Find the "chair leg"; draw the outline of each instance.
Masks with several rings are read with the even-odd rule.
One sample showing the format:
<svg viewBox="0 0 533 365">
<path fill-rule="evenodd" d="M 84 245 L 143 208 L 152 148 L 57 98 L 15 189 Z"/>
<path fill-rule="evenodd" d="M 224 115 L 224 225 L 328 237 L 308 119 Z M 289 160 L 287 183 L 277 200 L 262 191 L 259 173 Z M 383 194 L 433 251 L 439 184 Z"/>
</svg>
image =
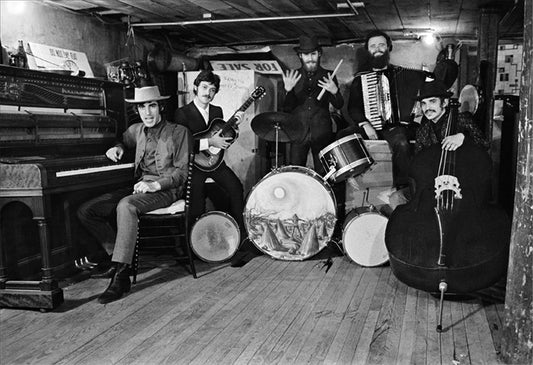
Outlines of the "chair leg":
<svg viewBox="0 0 533 365">
<path fill-rule="evenodd" d="M 197 277 L 195 266 L 193 258 L 193 254 L 190 245 L 190 241 L 188 236 L 188 232 L 186 232 L 185 237 L 185 244 L 187 252 L 188 257 L 189 259 L 189 263 L 193 277 L 194 278 L 196 279 Z"/>
<path fill-rule="evenodd" d="M 137 275 L 139 266 L 139 227 L 137 233 L 137 238 L 135 246 L 134 253 L 132 269 L 132 277 L 133 275 L 132 284 L 136 284 Z"/>
</svg>

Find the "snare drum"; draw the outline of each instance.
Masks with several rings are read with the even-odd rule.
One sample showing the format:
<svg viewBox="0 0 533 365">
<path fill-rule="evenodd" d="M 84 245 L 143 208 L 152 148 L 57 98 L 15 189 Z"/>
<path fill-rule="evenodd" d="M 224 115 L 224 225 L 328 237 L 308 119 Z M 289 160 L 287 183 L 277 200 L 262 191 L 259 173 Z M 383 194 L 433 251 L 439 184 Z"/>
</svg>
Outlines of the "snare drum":
<svg viewBox="0 0 533 365">
<path fill-rule="evenodd" d="M 192 249 L 196 256 L 202 260 L 208 262 L 222 262 L 228 260 L 234 255 L 238 248 L 240 243 L 240 232 L 237 223 L 229 214 L 218 211 L 212 211 L 202 215 L 195 223 L 192 228 L 190 239 Z"/>
<path fill-rule="evenodd" d="M 385 232 L 388 219 L 383 215 L 376 211 L 374 207 L 360 207 L 351 211 L 346 218 L 343 228 L 343 246 L 345 254 L 353 261 L 359 265 L 369 267 L 382 265 L 388 261 L 388 253 L 385 243 Z"/>
<path fill-rule="evenodd" d="M 286 260 L 304 260 L 316 254 L 325 248 L 332 235 L 336 220 L 336 204 L 334 195 L 330 186 L 315 172 L 307 168 L 298 166 L 286 166 L 271 172 L 255 185 L 247 198 L 244 213 L 244 220 L 249 238 L 259 250 L 277 259 Z"/>
<path fill-rule="evenodd" d="M 336 141 L 330 144 L 320 151 L 319 158 L 326 171 L 329 171 L 325 178 L 336 182 L 345 180 L 350 177 L 359 175 L 366 171 L 374 162 L 367 150 L 363 140 L 361 136 L 357 134 L 351 134 Z"/>
</svg>

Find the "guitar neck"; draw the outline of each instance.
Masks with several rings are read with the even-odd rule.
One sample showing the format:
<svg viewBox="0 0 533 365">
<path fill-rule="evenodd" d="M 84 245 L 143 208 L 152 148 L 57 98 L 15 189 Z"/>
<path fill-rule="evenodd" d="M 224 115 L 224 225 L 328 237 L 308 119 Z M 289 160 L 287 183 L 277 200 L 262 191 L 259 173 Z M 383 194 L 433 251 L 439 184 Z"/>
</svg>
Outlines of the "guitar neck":
<svg viewBox="0 0 533 365">
<path fill-rule="evenodd" d="M 249 97 L 245 102 L 232 116 L 232 117 L 226 122 L 233 127 L 237 120 L 236 115 L 237 113 L 242 111 L 242 112 L 246 111 L 249 107 L 254 101 L 255 100 L 253 97 Z"/>
</svg>

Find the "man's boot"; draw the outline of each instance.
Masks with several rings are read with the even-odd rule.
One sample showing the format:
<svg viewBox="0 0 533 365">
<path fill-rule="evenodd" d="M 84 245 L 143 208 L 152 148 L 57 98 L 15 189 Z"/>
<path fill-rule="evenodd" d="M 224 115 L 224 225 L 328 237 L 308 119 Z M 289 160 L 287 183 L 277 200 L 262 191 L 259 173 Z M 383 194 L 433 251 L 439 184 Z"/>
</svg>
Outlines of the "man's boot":
<svg viewBox="0 0 533 365">
<path fill-rule="evenodd" d="M 105 291 L 98 297 L 98 302 L 102 304 L 106 304 L 117 300 L 121 298 L 124 294 L 129 292 L 131 288 L 131 283 L 129 277 L 130 271 L 129 265 L 122 263 L 116 263 L 116 271 L 109 285 Z"/>
<path fill-rule="evenodd" d="M 109 279 L 113 278 L 116 272 L 117 264 L 109 261 L 110 262 L 105 262 L 98 264 L 98 266 L 94 268 L 94 269 L 90 271 L 90 276 L 91 278 L 102 279 Z"/>
</svg>

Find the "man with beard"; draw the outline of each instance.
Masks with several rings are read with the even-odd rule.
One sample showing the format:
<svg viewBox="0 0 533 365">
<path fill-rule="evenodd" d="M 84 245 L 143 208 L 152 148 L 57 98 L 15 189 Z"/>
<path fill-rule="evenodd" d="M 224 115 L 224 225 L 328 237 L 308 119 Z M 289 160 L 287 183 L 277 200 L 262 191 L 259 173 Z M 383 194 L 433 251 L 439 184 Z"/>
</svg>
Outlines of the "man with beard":
<svg viewBox="0 0 533 365">
<path fill-rule="evenodd" d="M 242 183 L 233 171 L 223 161 L 214 171 L 203 171 L 194 166 L 191 182 L 191 218 L 193 222 L 205 212 L 205 200 L 206 196 L 205 181 L 210 177 L 224 191 L 229 200 L 229 212 L 238 224 L 242 238 L 246 232 L 243 220 L 244 200 Z M 177 110 L 175 114 L 175 121 L 180 124 L 190 129 L 193 135 L 206 130 L 210 122 L 216 118 L 223 119 L 223 108 L 211 104 L 220 87 L 220 77 L 207 69 L 200 72 L 194 81 L 193 91 L 195 95 L 193 101 Z M 231 138 L 220 136 L 221 130 L 208 138 L 194 139 L 194 153 L 213 148 L 226 149 L 231 145 Z M 232 266 L 242 266 L 258 252 L 251 244 L 249 240 L 244 240 L 239 251 L 232 259 Z M 240 121 L 244 113 L 240 111 L 234 115 Z"/>
<path fill-rule="evenodd" d="M 375 72 L 381 81 L 382 89 L 389 90 L 391 115 L 389 120 L 369 121 L 365 115 L 364 99 L 362 83 L 362 77 L 366 72 L 357 74 L 351 86 L 348 107 L 348 112 L 352 120 L 362 128 L 369 139 L 385 139 L 390 145 L 392 152 L 393 176 L 393 189 L 401 189 L 408 185 L 408 170 L 411 157 L 411 148 L 408 141 L 414 137 L 413 132 L 409 125 L 412 120 L 412 113 L 418 91 L 425 80 L 426 74 L 421 70 L 411 70 L 389 64 L 390 54 L 393 48 L 391 38 L 385 33 L 379 30 L 375 30 L 366 35 L 365 48 L 370 58 L 370 71 Z"/>
<path fill-rule="evenodd" d="M 331 71 L 325 69 L 320 66 L 320 61 L 322 50 L 316 37 L 304 35 L 300 39 L 300 45 L 294 48 L 300 59 L 302 66 L 299 70 L 288 70 L 283 76 L 284 87 L 287 93 L 283 106 L 283 110 L 292 114 L 293 119 L 303 126 L 300 140 L 292 143 L 291 148 L 290 160 L 293 165 L 305 166 L 309 149 L 312 153 L 314 168 L 319 174 L 324 175 L 324 170 L 318 156 L 320 151 L 333 141 L 334 137 L 329 109 L 330 104 L 337 109 L 343 108 L 344 100 L 339 89 L 337 79 L 333 76 Z M 317 97 L 323 88 L 327 91 L 319 101 Z"/>
<path fill-rule="evenodd" d="M 329 108 L 330 104 L 337 109 L 343 108 L 344 100 L 339 89 L 336 77 L 332 76 L 332 71 L 324 69 L 320 65 L 322 50 L 318 43 L 316 36 L 302 35 L 300 39 L 300 45 L 294 48 L 300 59 L 302 66 L 299 70 L 288 70 L 283 76 L 284 87 L 287 93 L 283 107 L 283 111 L 291 113 L 293 120 L 303 127 L 298 141 L 294 141 L 291 145 L 290 159 L 291 165 L 306 166 L 307 156 L 310 149 L 312 154 L 314 170 L 323 177 L 326 173 L 319 159 L 319 152 L 336 139 L 333 133 L 332 119 Z M 337 183 L 333 187 L 338 209 L 338 220 L 339 224 L 344 221 L 345 183 Z M 320 100 L 316 99 L 324 88 L 325 92 Z M 339 234 L 340 226 L 338 225 L 333 235 Z"/>
</svg>

